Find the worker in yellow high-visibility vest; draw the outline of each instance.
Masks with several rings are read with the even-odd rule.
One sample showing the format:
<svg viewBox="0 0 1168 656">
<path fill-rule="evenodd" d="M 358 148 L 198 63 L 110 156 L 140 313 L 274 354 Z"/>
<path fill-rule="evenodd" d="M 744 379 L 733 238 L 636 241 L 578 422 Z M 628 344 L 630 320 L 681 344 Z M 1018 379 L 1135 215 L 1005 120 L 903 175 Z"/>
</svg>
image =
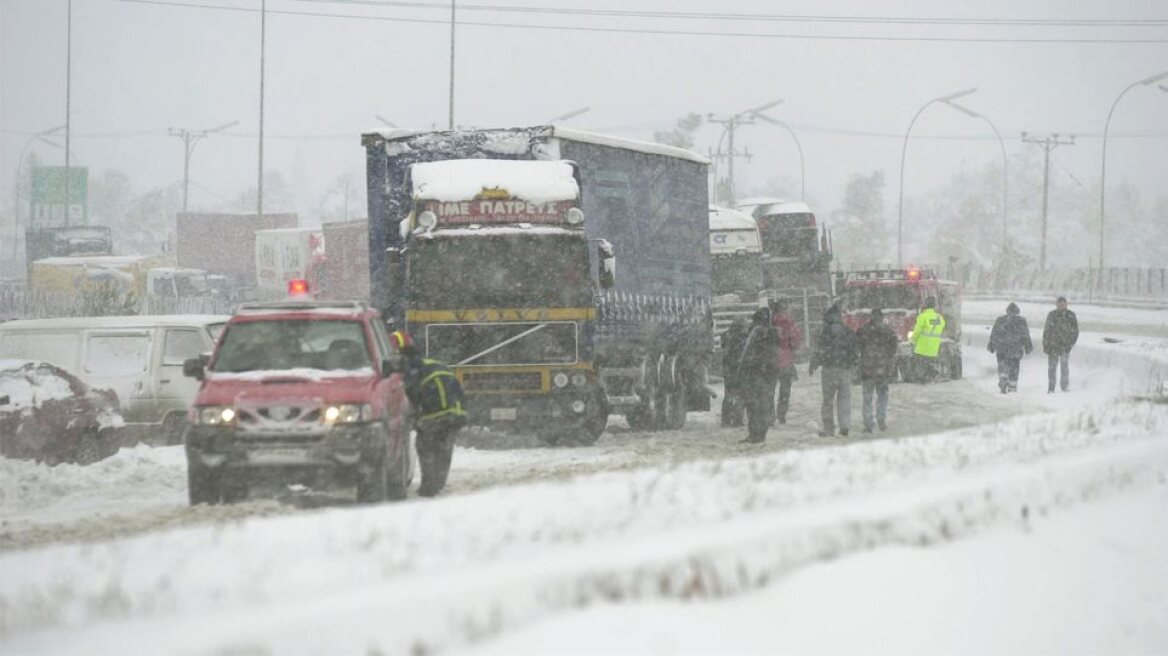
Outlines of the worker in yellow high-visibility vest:
<svg viewBox="0 0 1168 656">
<path fill-rule="evenodd" d="M 936 363 L 940 350 L 942 337 L 946 323 L 944 318 L 936 309 L 936 298 L 930 297 L 925 300 L 924 306 L 918 315 L 914 328 L 909 337 L 910 341 L 913 345 L 913 353 L 914 367 L 918 372 L 917 380 L 930 381 L 936 377 L 937 373 Z"/>
</svg>

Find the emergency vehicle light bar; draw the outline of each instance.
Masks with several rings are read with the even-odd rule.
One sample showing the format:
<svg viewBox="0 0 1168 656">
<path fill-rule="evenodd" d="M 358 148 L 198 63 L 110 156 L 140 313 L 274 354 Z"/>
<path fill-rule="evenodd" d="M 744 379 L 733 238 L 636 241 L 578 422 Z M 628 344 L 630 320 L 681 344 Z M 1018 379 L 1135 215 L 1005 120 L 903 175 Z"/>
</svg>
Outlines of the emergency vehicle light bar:
<svg viewBox="0 0 1168 656">
<path fill-rule="evenodd" d="M 906 269 L 882 269 L 855 271 L 846 273 L 847 278 L 853 280 L 905 280 L 913 282 L 928 279 L 936 279 L 933 271 L 929 269 L 910 268 Z"/>
</svg>

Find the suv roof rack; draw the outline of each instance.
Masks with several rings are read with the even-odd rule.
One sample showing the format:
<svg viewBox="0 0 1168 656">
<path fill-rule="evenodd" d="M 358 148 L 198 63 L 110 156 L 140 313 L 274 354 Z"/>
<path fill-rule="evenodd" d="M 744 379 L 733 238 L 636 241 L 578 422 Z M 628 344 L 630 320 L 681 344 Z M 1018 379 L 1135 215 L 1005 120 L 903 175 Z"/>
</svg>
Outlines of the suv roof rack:
<svg viewBox="0 0 1168 656">
<path fill-rule="evenodd" d="M 240 304 L 234 309 L 236 314 L 254 311 L 282 310 L 287 311 L 322 309 L 333 309 L 363 311 L 368 310 L 369 306 L 365 303 L 360 301 L 325 301 L 308 300 L 304 301 L 247 302 Z"/>
</svg>

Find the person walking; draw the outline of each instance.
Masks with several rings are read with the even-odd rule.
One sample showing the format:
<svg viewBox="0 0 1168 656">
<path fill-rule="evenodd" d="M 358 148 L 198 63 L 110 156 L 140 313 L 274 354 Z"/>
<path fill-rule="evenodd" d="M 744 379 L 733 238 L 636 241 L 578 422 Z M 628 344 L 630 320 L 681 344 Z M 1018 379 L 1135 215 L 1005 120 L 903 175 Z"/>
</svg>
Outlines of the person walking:
<svg viewBox="0 0 1168 656">
<path fill-rule="evenodd" d="M 742 442 L 756 444 L 764 442 L 772 420 L 775 387 L 778 377 L 779 341 L 777 331 L 773 325 L 769 308 L 759 308 L 752 316 L 751 328 L 744 343 L 735 367 L 736 387 L 744 402 L 747 421 L 747 437 Z"/>
<path fill-rule="evenodd" d="M 789 407 L 792 384 L 797 377 L 795 365 L 795 355 L 803 340 L 803 333 L 797 323 L 787 314 L 785 302 L 779 300 L 772 303 L 772 322 L 778 332 L 779 344 L 778 369 L 778 395 L 775 407 L 775 419 L 780 424 L 785 424 Z"/>
<path fill-rule="evenodd" d="M 1020 314 L 1019 306 L 1012 302 L 1006 307 L 1006 314 L 998 317 L 993 326 L 987 349 L 996 355 L 1000 393 L 1016 392 L 1020 368 L 1021 358 L 1033 350 L 1028 324 Z"/>
<path fill-rule="evenodd" d="M 851 410 L 850 391 L 854 367 L 857 360 L 857 342 L 855 333 L 843 323 L 839 305 L 832 305 L 825 311 L 822 331 L 809 365 L 809 375 L 813 375 L 818 367 L 824 368 L 821 380 L 822 402 L 821 410 L 822 428 L 819 435 L 823 437 L 833 436 L 835 432 L 833 414 L 838 421 L 840 435 L 845 436 L 849 435 Z"/>
<path fill-rule="evenodd" d="M 390 335 L 391 343 L 404 358 L 404 381 L 405 393 L 411 404 L 421 476 L 418 496 L 435 497 L 445 486 L 451 466 L 455 438 L 458 432 L 467 422 L 466 412 L 462 406 L 463 398 L 462 388 L 454 373 L 441 361 L 423 357 L 407 333 L 397 330 Z"/>
<path fill-rule="evenodd" d="M 889 383 L 896 374 L 896 360 L 898 339 L 894 332 L 883 322 L 883 314 L 881 308 L 874 308 L 869 315 L 869 319 L 857 332 L 857 339 L 859 346 L 859 363 L 862 388 L 862 414 L 865 433 L 872 433 L 875 424 L 882 431 L 887 429 L 886 417 L 888 401 Z M 873 400 L 875 400 L 875 413 L 873 413 Z"/>
<path fill-rule="evenodd" d="M 944 317 L 936 309 L 937 300 L 933 297 L 928 297 L 925 301 L 924 306 L 918 314 L 913 330 L 910 335 L 910 341 L 913 346 L 913 367 L 917 373 L 917 381 L 922 382 L 932 382 L 937 375 L 937 363 L 942 337 L 946 324 Z"/>
<path fill-rule="evenodd" d="M 1065 392 L 1069 386 L 1069 354 L 1077 341 L 1079 332 L 1076 314 L 1067 308 L 1067 299 L 1061 296 L 1056 299 L 1056 308 L 1048 313 L 1044 326 L 1042 340 L 1042 350 L 1048 357 L 1048 393 L 1054 393 L 1057 377 L 1059 380 L 1061 390 Z"/>
<path fill-rule="evenodd" d="M 737 364 L 751 326 L 742 318 L 736 318 L 721 335 L 722 365 L 724 384 L 724 390 L 721 413 L 721 426 L 726 427 L 741 427 L 744 423 L 744 406 L 737 374 Z"/>
</svg>

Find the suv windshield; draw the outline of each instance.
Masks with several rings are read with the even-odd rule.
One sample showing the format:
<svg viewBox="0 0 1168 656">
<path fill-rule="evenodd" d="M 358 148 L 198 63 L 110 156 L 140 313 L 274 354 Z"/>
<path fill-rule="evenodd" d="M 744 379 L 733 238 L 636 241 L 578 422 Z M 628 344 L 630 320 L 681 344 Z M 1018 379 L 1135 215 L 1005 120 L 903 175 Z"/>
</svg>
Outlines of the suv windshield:
<svg viewBox="0 0 1168 656">
<path fill-rule="evenodd" d="M 242 372 L 258 370 L 283 370 L 301 368 L 329 370 L 356 370 L 372 366 L 362 321 L 354 320 L 261 320 L 235 323 L 228 325 L 212 370 L 218 372 Z"/>
<path fill-rule="evenodd" d="M 412 306 L 422 309 L 484 307 L 576 307 L 591 304 L 592 296 L 588 267 L 587 241 L 580 235 L 508 234 L 437 236 L 431 239 L 416 239 L 410 246 L 409 274 Z"/>
</svg>

